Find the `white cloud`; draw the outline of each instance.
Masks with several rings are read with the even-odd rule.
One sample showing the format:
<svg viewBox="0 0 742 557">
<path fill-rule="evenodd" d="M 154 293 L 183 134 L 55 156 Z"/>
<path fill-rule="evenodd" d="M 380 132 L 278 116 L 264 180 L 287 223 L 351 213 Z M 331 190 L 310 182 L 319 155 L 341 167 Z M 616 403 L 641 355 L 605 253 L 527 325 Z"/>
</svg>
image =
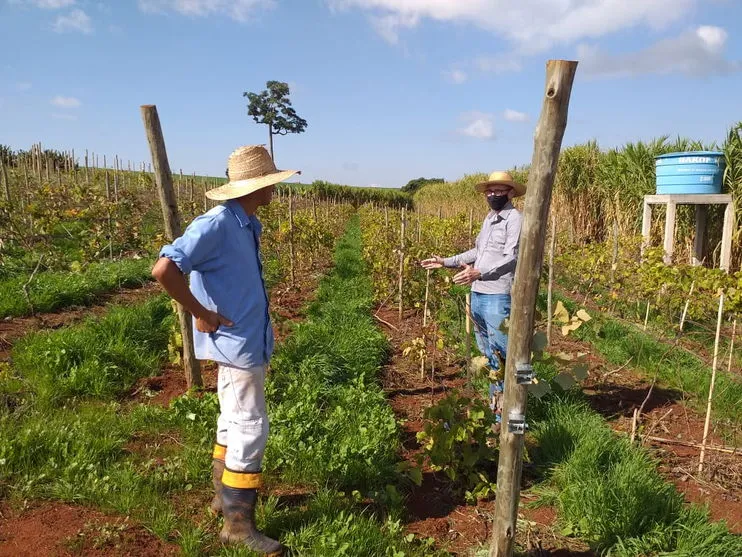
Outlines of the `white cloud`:
<svg viewBox="0 0 742 557">
<path fill-rule="evenodd" d="M 520 0 L 516 2 L 509 0 L 325 0 L 332 10 L 359 9 L 367 11 L 374 21 L 374 26 L 387 40 L 396 41 L 401 30 L 415 27 L 424 19 L 470 24 L 488 31 L 509 41 L 521 52 L 541 52 L 556 44 L 566 44 L 587 39 L 592 39 L 625 29 L 637 27 L 662 28 L 680 20 L 701 4 L 700 0 Z"/>
<path fill-rule="evenodd" d="M 444 78 L 451 83 L 456 84 L 461 84 L 467 81 L 468 77 L 467 73 L 459 69 L 451 69 L 453 70 L 444 71 L 443 74 Z"/>
<path fill-rule="evenodd" d="M 488 56 L 484 56 L 480 57 L 475 60 L 475 66 L 482 72 L 499 74 L 509 72 L 519 72 L 522 68 L 520 56 L 514 53 L 502 54 Z"/>
<path fill-rule="evenodd" d="M 56 96 L 50 101 L 52 105 L 62 108 L 78 108 L 82 104 L 79 99 L 72 97 Z"/>
<path fill-rule="evenodd" d="M 52 113 L 52 118 L 60 120 L 75 121 L 77 120 L 77 115 L 64 113 Z"/>
<path fill-rule="evenodd" d="M 24 92 L 29 90 L 32 88 L 32 84 L 29 82 L 17 82 L 16 85 L 16 89 L 19 91 Z"/>
<path fill-rule="evenodd" d="M 10 0 L 10 4 L 30 4 L 42 9 L 58 9 L 68 7 L 75 4 L 75 0 Z"/>
<path fill-rule="evenodd" d="M 182 15 L 194 17 L 200 17 L 212 15 L 226 15 L 235 20 L 243 22 L 249 19 L 255 10 L 262 8 L 268 8 L 275 5 L 275 0 L 138 0 L 139 8 L 145 13 L 164 13 L 173 11 Z"/>
<path fill-rule="evenodd" d="M 482 140 L 489 140 L 494 139 L 494 115 L 487 113 L 474 111 L 460 115 L 464 125 L 456 131 L 460 134 L 469 137 Z"/>
<path fill-rule="evenodd" d="M 696 77 L 723 74 L 742 70 L 742 61 L 731 61 L 726 58 L 725 51 L 727 32 L 720 27 L 702 26 L 694 30 L 690 30 L 678 36 L 659 41 L 644 49 L 627 53 L 615 54 L 607 53 L 596 46 L 583 44 L 578 46 L 578 57 L 580 61 L 580 72 L 587 76 L 598 77 L 621 77 L 651 74 L 683 74 Z"/>
<path fill-rule="evenodd" d="M 54 30 L 59 33 L 70 32 L 79 32 L 87 34 L 91 33 L 93 29 L 92 26 L 91 19 L 82 9 L 75 9 L 67 15 L 62 15 L 58 16 L 53 26 Z"/>
<path fill-rule="evenodd" d="M 503 113 L 503 117 L 506 121 L 515 122 L 524 122 L 528 120 L 528 114 L 514 110 L 510 109 L 506 109 Z"/>
</svg>

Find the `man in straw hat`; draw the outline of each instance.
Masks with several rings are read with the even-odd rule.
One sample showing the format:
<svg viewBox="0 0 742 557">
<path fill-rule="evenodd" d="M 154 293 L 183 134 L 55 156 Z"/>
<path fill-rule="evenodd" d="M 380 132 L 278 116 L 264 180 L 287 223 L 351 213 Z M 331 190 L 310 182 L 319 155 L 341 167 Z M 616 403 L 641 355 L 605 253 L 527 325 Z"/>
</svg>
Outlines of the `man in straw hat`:
<svg viewBox="0 0 742 557">
<path fill-rule="evenodd" d="M 464 268 L 452 278 L 455 284 L 472 285 L 471 312 L 475 327 L 475 334 L 479 350 L 487 357 L 489 365 L 496 379 L 490 385 L 491 406 L 499 423 L 501 419 L 503 384 L 501 366 L 505 359 L 507 347 L 507 335 L 501 328 L 503 322 L 510 314 L 511 299 L 510 295 L 517 261 L 522 215 L 511 204 L 512 199 L 525 193 L 525 186 L 516 182 L 509 173 L 497 171 L 490 174 L 488 180 L 475 186 L 477 191 L 483 193 L 491 210 L 485 218 L 474 248 L 461 254 L 446 258 L 435 256 L 420 262 L 425 269 L 448 268 Z"/>
<path fill-rule="evenodd" d="M 270 555 L 280 555 L 283 549 L 281 544 L 257 531 L 254 521 L 257 491 L 261 484 L 261 466 L 269 429 L 264 390 L 265 371 L 272 354 L 274 340 L 259 252 L 261 225 L 255 213 L 259 207 L 270 203 L 275 184 L 295 175 L 296 171 L 278 171 L 264 146 L 245 146 L 233 151 L 228 162 L 228 184 L 206 192 L 208 198 L 225 202 L 197 217 L 173 243 L 162 248 L 152 274 L 170 295 L 193 315 L 195 356 L 201 360 L 214 360 L 218 365 L 218 395 L 220 407 L 213 458 L 213 482 L 216 493 L 210 507 L 215 513 L 222 512 L 225 522 L 219 538 L 226 543 L 240 543 L 257 552 Z M 185 277 L 190 273 L 190 289 Z"/>
</svg>

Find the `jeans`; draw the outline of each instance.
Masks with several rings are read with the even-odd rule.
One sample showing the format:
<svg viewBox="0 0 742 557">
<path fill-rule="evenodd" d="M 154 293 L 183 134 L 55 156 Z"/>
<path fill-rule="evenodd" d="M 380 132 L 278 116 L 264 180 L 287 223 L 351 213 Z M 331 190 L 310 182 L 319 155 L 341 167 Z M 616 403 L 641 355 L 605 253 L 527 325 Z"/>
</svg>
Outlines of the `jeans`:
<svg viewBox="0 0 742 557">
<path fill-rule="evenodd" d="M 217 443 L 227 447 L 225 462 L 227 468 L 236 472 L 260 472 L 269 431 L 269 423 L 266 408 L 264 386 L 266 366 L 262 366 L 246 369 L 242 369 L 220 364 L 218 368 L 218 396 L 220 407 L 220 414 L 217 421 Z"/>
<path fill-rule="evenodd" d="M 506 357 L 507 343 L 507 334 L 499 330 L 503 322 L 510 315 L 511 303 L 511 296 L 507 294 L 486 294 L 471 292 L 471 310 L 475 328 L 476 342 L 481 353 L 486 356 L 491 370 L 500 370 L 500 361 L 497 355 L 498 351 L 503 361 Z M 490 384 L 490 393 L 491 407 L 498 415 L 500 421 L 501 401 L 504 385 L 503 380 L 498 380 Z"/>
</svg>

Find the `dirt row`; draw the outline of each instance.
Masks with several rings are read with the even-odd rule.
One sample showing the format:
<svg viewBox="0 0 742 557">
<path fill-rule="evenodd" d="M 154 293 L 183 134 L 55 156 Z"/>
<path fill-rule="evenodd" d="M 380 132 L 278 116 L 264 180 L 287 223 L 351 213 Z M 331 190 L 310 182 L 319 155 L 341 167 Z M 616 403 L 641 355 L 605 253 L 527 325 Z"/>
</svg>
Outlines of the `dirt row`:
<svg viewBox="0 0 742 557">
<path fill-rule="evenodd" d="M 52 501 L 0 501 L 0 557 L 63 556 L 155 556 L 180 554 L 178 544 L 165 542 L 128 517 L 123 517 L 82 506 Z M 71 325 L 88 317 L 102 315 L 111 303 L 137 303 L 161 291 L 155 283 L 149 283 L 140 289 L 124 290 L 110 294 L 102 304 L 84 308 L 72 308 L 66 311 L 0 322 L 0 358 L 8 358 L 13 343 L 28 332 Z M 281 341 L 290 331 L 293 323 L 303 318 L 306 306 L 316 293 L 320 277 L 331 267 L 328 262 L 315 271 L 299 276 L 295 285 L 279 284 L 270 291 L 271 309 L 277 341 Z M 167 364 L 158 375 L 141 379 L 130 393 L 131 402 L 167 405 L 187 390 L 182 367 Z M 136 437 L 124 449 L 134 457 L 150 461 L 153 466 L 166 465 L 162 455 L 173 451 L 180 441 L 169 434 L 164 438 Z M 179 514 L 200 524 L 202 528 L 217 528 L 215 521 L 205 510 L 212 495 L 211 491 L 195 489 L 172 501 Z M 205 391 L 216 391 L 216 366 L 211 362 L 202 367 Z"/>
<path fill-rule="evenodd" d="M 649 394 L 650 384 L 629 367 L 613 369 L 589 344 L 563 337 L 557 332 L 553 338 L 554 352 L 587 353 L 589 376 L 583 388 L 593 408 L 604 416 L 616 431 L 627 433 L 631 431 L 633 411 L 644 405 L 637 435 L 639 441 L 652 450 L 658 459 L 660 472 L 684 494 L 687 501 L 709 505 L 712 519 L 725 519 L 733 532 L 742 533 L 742 457 L 707 451 L 706 473 L 702 479 L 696 472 L 699 452 L 697 448 L 668 443 L 657 443 L 644 438 L 649 435 L 681 442 L 700 443 L 703 431 L 703 418 L 684 405 L 680 394 L 654 386 Z M 462 372 L 462 362 L 444 352 L 435 354 L 435 372 L 431 377 L 430 368 L 421 379 L 419 363 L 403 355 L 403 347 L 422 334 L 421 318 L 417 312 L 408 312 L 400 322 L 396 309 L 381 308 L 376 312 L 394 348 L 391 360 L 383 370 L 382 381 L 391 405 L 402 425 L 403 435 L 403 458 L 412 463 L 420 450 L 415 434 L 423 428 L 423 411 L 454 389 L 467 392 L 468 388 Z M 488 543 L 495 500 L 480 501 L 477 505 L 468 505 L 451 494 L 443 477 L 426 469 L 421 487 L 412 491 L 408 501 L 409 515 L 406 530 L 417 535 L 434 538 L 440 546 L 456 554 L 467 555 L 472 547 Z M 522 500 L 519 542 L 535 555 L 593 555 L 588 547 L 578 541 L 558 535 L 555 508 L 528 509 L 529 496 L 526 491 Z M 712 430 L 709 444 L 722 445 L 722 438 Z M 491 477 L 496 477 L 496 470 L 490 470 Z"/>
</svg>

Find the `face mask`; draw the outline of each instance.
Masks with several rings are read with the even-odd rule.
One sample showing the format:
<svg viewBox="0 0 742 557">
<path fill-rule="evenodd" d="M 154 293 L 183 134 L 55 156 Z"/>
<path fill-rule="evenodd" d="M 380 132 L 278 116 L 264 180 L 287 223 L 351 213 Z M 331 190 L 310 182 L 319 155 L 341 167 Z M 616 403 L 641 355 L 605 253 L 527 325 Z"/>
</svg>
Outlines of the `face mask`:
<svg viewBox="0 0 742 557">
<path fill-rule="evenodd" d="M 487 201 L 492 210 L 496 211 L 500 211 L 507 203 L 509 199 L 507 195 L 492 195 L 487 197 Z"/>
</svg>

